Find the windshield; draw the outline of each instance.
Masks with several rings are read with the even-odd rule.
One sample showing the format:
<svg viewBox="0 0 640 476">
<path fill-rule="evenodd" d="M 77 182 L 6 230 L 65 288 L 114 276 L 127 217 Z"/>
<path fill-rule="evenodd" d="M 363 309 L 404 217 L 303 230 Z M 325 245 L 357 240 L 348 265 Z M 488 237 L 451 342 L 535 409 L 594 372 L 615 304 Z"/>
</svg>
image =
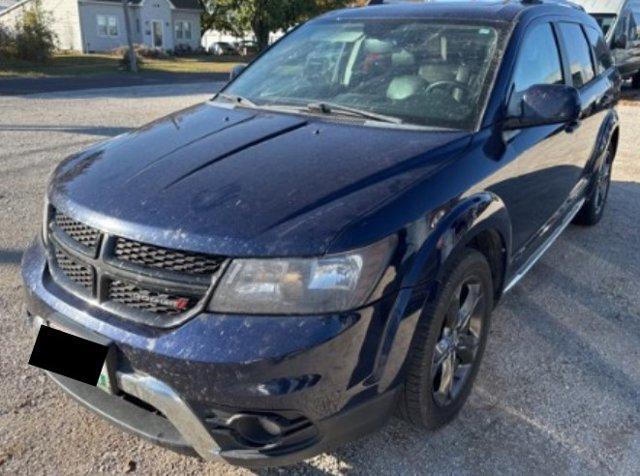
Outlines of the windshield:
<svg viewBox="0 0 640 476">
<path fill-rule="evenodd" d="M 616 14 L 593 14 L 593 16 L 601 28 L 605 37 L 613 26 L 616 20 Z"/>
<path fill-rule="evenodd" d="M 274 105 L 303 106 L 328 104 L 333 107 L 319 110 L 337 113 L 349 108 L 385 116 L 406 124 L 461 129 L 473 129 L 486 99 L 490 72 L 496 63 L 499 38 L 499 30 L 491 25 L 460 23 L 446 23 L 413 19 L 391 20 L 374 19 L 351 22 L 318 21 L 309 23 L 292 33 L 274 46 L 224 90 L 225 94 L 241 97 L 258 106 Z"/>
</svg>

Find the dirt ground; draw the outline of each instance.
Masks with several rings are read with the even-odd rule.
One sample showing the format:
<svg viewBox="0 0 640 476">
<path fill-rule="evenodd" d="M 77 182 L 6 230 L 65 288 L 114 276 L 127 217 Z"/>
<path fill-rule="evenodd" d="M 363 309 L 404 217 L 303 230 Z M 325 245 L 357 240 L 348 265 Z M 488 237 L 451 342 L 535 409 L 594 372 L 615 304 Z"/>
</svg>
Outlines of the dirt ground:
<svg viewBox="0 0 640 476">
<path fill-rule="evenodd" d="M 506 297 L 496 311 L 488 349 L 474 393 L 457 421 L 433 435 L 394 420 L 379 432 L 286 470 L 298 474 L 461 474 L 496 473 L 637 474 L 640 469 L 640 204 L 640 98 L 627 93 L 629 99 L 621 104 L 622 136 L 607 213 L 602 223 L 594 229 L 570 227 L 529 275 Z M 39 371 L 27 366 L 33 340 L 22 320 L 19 267 L 22 251 L 39 228 L 45 182 L 54 165 L 70 153 L 207 98 L 216 85 L 198 84 L 171 87 L 157 86 L 0 98 L 0 473 L 23 474 L 136 473 L 145 474 L 246 474 L 250 472 L 221 463 L 205 463 L 160 449 L 115 429 L 65 396 Z"/>
</svg>

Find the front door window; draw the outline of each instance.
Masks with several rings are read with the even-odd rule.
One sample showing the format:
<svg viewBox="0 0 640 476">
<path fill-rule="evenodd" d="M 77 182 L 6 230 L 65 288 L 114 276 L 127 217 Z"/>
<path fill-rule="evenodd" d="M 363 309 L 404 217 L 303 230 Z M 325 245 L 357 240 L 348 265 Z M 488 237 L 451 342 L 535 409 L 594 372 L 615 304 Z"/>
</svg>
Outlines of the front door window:
<svg viewBox="0 0 640 476">
<path fill-rule="evenodd" d="M 152 41 L 153 47 L 158 48 L 163 48 L 163 27 L 162 22 L 158 21 L 152 21 Z"/>
</svg>

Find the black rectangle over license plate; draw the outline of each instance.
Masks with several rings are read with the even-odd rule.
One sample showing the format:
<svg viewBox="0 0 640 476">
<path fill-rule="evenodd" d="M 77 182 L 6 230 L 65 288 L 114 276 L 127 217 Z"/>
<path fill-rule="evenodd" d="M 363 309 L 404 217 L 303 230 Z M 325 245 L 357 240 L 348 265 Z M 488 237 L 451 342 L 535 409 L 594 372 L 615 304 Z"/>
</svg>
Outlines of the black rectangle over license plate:
<svg viewBox="0 0 640 476">
<path fill-rule="evenodd" d="M 97 385 L 109 351 L 109 347 L 77 337 L 43 325 L 40 329 L 36 342 L 29 361 L 30 365 L 58 374 L 80 381 L 93 386 Z"/>
</svg>

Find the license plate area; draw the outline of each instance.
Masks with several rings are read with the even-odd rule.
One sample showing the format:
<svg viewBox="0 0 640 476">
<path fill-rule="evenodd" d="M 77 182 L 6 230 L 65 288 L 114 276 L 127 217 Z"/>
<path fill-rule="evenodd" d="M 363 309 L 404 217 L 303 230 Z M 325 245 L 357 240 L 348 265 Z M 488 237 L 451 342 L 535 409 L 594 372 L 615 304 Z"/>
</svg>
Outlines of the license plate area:
<svg viewBox="0 0 640 476">
<path fill-rule="evenodd" d="M 37 338 L 29 361 L 30 365 L 97 387 L 108 392 L 114 393 L 115 349 L 111 346 L 98 343 L 46 325 L 40 325 Z"/>
</svg>

